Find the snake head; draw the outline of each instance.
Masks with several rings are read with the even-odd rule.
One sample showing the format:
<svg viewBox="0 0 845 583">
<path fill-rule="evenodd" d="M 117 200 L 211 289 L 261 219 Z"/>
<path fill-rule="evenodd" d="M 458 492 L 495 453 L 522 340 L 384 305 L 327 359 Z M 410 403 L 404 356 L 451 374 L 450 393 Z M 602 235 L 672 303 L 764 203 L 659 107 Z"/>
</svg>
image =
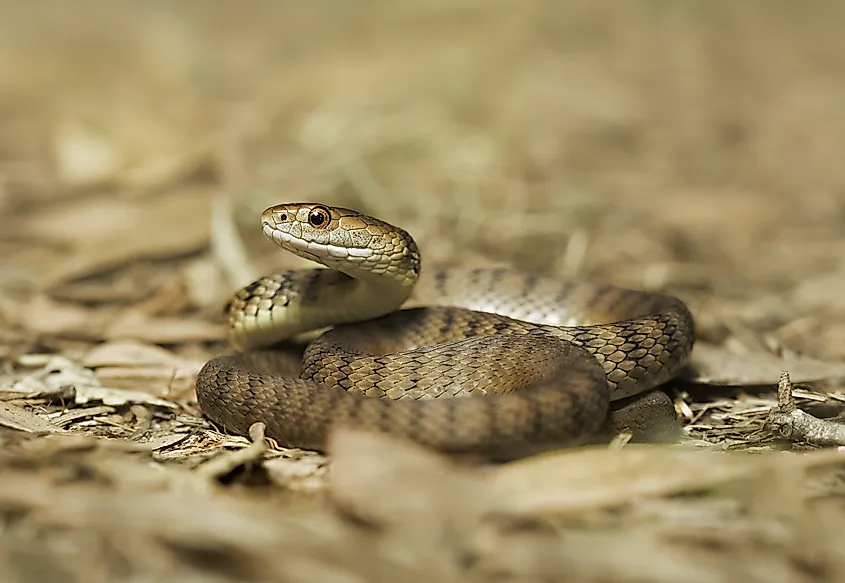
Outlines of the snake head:
<svg viewBox="0 0 845 583">
<path fill-rule="evenodd" d="M 416 244 L 406 231 L 382 221 L 362 214 L 354 210 L 315 203 L 287 203 L 270 207 L 263 212 L 261 220 L 265 236 L 284 249 L 299 256 L 358 278 L 372 276 L 389 276 L 405 285 L 413 285 L 419 273 L 420 257 Z"/>
<path fill-rule="evenodd" d="M 273 344 L 311 330 L 378 317 L 398 309 L 409 297 L 419 274 L 420 259 L 416 245 L 408 233 L 387 223 L 352 210 L 315 203 L 289 203 L 272 206 L 262 213 L 262 230 L 266 237 L 289 252 L 329 268 L 289 270 L 259 279 L 238 291 L 228 307 L 231 343 L 236 349 L 245 350 Z"/>
</svg>

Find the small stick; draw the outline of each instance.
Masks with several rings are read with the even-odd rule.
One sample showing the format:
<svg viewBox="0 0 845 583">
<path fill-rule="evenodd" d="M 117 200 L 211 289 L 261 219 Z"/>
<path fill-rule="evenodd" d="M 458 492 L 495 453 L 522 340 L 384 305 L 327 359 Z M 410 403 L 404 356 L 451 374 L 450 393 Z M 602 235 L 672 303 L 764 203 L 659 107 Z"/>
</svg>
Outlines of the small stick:
<svg viewBox="0 0 845 583">
<path fill-rule="evenodd" d="M 825 446 L 845 446 L 845 424 L 817 418 L 797 408 L 792 394 L 793 386 L 788 372 L 782 372 L 778 385 L 778 406 L 772 409 L 766 422 L 767 429 L 776 437 L 793 441 L 803 441 L 814 445 Z"/>
<path fill-rule="evenodd" d="M 249 433 L 252 443 L 243 449 L 223 454 L 199 466 L 195 472 L 205 477 L 214 479 L 228 474 L 241 465 L 260 459 L 269 448 L 265 439 L 265 425 L 261 423 L 255 423 L 250 426 Z"/>
</svg>

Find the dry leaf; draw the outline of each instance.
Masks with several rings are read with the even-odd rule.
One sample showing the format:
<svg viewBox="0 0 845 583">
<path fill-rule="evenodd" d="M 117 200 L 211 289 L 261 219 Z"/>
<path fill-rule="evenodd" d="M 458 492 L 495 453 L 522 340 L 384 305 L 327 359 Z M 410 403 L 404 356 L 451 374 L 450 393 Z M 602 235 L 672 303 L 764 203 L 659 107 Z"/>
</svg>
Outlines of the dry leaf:
<svg viewBox="0 0 845 583">
<path fill-rule="evenodd" d="M 192 360 L 181 357 L 163 348 L 133 340 L 118 340 L 107 342 L 93 348 L 82 360 L 83 364 L 95 370 L 96 376 L 103 385 L 119 389 L 141 390 L 160 396 L 183 393 L 193 389 L 197 375 L 206 360 Z"/>
<path fill-rule="evenodd" d="M 4 426 L 13 429 L 33 433 L 54 433 L 63 431 L 64 430 L 42 417 L 24 409 L 8 403 L 0 402 L 0 426 Z"/>
<path fill-rule="evenodd" d="M 129 403 L 140 403 L 172 408 L 176 406 L 172 403 L 144 392 L 115 389 L 102 386 L 93 370 L 64 357 L 48 355 L 31 355 L 18 360 L 25 367 L 40 367 L 33 372 L 21 372 L 12 385 L 12 389 L 30 392 L 38 392 L 72 385 L 75 391 L 74 396 L 76 404 L 84 404 L 93 401 L 101 402 L 106 405 L 117 406 Z"/>
<path fill-rule="evenodd" d="M 779 358 L 769 353 L 757 352 L 745 354 L 738 354 L 710 344 L 698 343 L 694 348 L 691 360 L 692 376 L 687 378 L 694 382 L 719 385 L 776 385 L 782 371 L 788 371 L 794 382 L 807 382 L 845 378 L 845 363 L 826 362 L 804 357 L 796 358 Z"/>
<path fill-rule="evenodd" d="M 112 406 L 120 406 L 132 403 L 151 405 L 172 409 L 177 407 L 174 403 L 158 398 L 145 392 L 91 386 L 77 389 L 75 403 L 78 404 L 85 404 L 89 402 L 101 402 L 105 405 Z"/>
<path fill-rule="evenodd" d="M 59 390 L 67 386 L 72 386 L 77 390 L 88 387 L 98 387 L 99 384 L 93 372 L 74 361 L 65 357 L 47 354 L 22 355 L 18 360 L 18 364 L 26 368 L 37 368 L 33 371 L 21 371 L 14 375 L 15 379 L 12 385 L 13 389 L 25 391 L 29 393 Z"/>
<path fill-rule="evenodd" d="M 329 446 L 332 467 L 329 479 L 333 498 L 346 508 L 369 521 L 394 526 L 413 523 L 418 528 L 438 528 L 429 520 L 439 521 L 438 515 L 465 516 L 478 512 L 486 501 L 480 477 L 473 472 L 452 463 L 448 459 L 411 442 L 375 432 L 343 429 L 332 434 Z"/>
<path fill-rule="evenodd" d="M 745 452 L 722 453 L 688 450 L 662 446 L 629 446 L 621 450 L 593 449 L 554 453 L 507 464 L 493 471 L 487 487 L 496 498 L 499 510 L 518 517 L 584 516 L 595 510 L 604 510 L 655 499 L 707 494 L 716 498 L 737 500 L 745 511 L 798 523 L 808 520 L 804 497 L 809 494 L 808 477 L 813 474 L 835 476 L 843 464 L 842 454 L 834 450 L 820 450 L 800 456 L 777 452 L 771 452 L 750 456 Z"/>
<path fill-rule="evenodd" d="M 25 238 L 65 246 L 64 253 L 54 255 L 55 259 L 40 269 L 42 290 L 55 287 L 78 278 L 90 276 L 142 259 L 170 258 L 199 250 L 208 243 L 210 226 L 209 193 L 205 190 L 184 190 L 152 197 L 128 199 L 110 193 L 62 201 L 20 217 L 6 228 Z"/>
<path fill-rule="evenodd" d="M 77 338 L 94 340 L 101 338 L 101 330 L 109 319 L 110 313 L 103 310 L 99 311 L 74 304 L 56 302 L 41 294 L 35 294 L 20 310 L 19 317 L 23 326 L 40 334 L 62 337 Z"/>
<path fill-rule="evenodd" d="M 689 451 L 661 446 L 627 446 L 619 450 L 601 447 L 556 452 L 537 456 L 506 464 L 494 471 L 487 486 L 494 491 L 503 510 L 522 515 L 564 513 L 625 504 L 640 498 L 666 496 L 712 489 L 740 479 L 756 479 L 771 461 L 740 454 L 734 455 L 702 451 Z"/>
<path fill-rule="evenodd" d="M 132 339 L 106 341 L 90 349 L 81 361 L 83 365 L 92 368 L 111 366 L 140 366 L 160 365 L 174 367 L 193 364 L 189 360 L 185 359 L 162 347 Z"/>
<path fill-rule="evenodd" d="M 154 317 L 132 312 L 124 312 L 117 316 L 113 310 L 103 308 L 97 309 L 87 308 L 73 304 L 56 302 L 43 295 L 38 294 L 33 296 L 21 312 L 21 325 L 40 334 L 64 338 L 82 339 L 94 341 L 103 340 L 135 339 L 152 343 L 167 344 L 216 341 L 226 339 L 226 326 L 221 323 L 209 322 L 189 317 Z"/>
<path fill-rule="evenodd" d="M 328 459 L 321 455 L 307 453 L 303 456 L 294 458 L 283 456 L 265 461 L 264 466 L 268 473 L 270 479 L 277 485 L 289 490 L 300 491 L 320 491 L 325 488 L 328 469 Z"/>
<path fill-rule="evenodd" d="M 176 317 L 164 318 L 146 317 L 139 314 L 129 313 L 112 322 L 104 331 L 103 336 L 112 339 L 123 339 L 130 338 L 160 344 L 173 344 L 217 341 L 226 339 L 227 327 L 221 323 L 212 323 L 189 317 Z"/>
<path fill-rule="evenodd" d="M 329 486 L 332 499 L 348 513 L 391 534 L 382 541 L 382 550 L 410 565 L 428 566 L 432 580 L 439 580 L 454 576 L 461 571 L 468 546 L 483 511 L 489 507 L 488 491 L 483 487 L 483 479 L 477 472 L 460 467 L 449 460 L 414 443 L 376 432 L 342 429 L 334 432 L 329 443 L 332 464 L 329 476 Z"/>
<path fill-rule="evenodd" d="M 120 390 L 143 391 L 160 397 L 178 399 L 185 398 L 194 388 L 197 374 L 202 365 L 184 368 L 174 368 L 165 366 L 145 367 L 98 367 L 95 372 L 98 379 L 103 385 Z"/>
</svg>

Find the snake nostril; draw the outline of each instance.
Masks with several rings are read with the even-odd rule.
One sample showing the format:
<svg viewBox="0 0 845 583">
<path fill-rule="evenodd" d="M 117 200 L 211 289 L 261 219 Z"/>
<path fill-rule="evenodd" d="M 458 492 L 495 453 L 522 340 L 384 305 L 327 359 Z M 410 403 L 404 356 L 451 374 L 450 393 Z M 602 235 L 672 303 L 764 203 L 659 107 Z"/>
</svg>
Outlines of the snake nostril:
<svg viewBox="0 0 845 583">
<path fill-rule="evenodd" d="M 279 219 L 282 221 L 286 221 L 287 219 L 287 214 L 283 213 L 279 215 Z"/>
</svg>

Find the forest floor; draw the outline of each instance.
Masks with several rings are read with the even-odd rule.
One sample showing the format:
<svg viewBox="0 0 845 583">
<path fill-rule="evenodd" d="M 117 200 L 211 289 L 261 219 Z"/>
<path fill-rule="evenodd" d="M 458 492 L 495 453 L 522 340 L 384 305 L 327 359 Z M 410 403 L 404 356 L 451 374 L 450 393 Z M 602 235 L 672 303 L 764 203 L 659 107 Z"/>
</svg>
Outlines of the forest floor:
<svg viewBox="0 0 845 583">
<path fill-rule="evenodd" d="M 643 2 L 386 2 L 328 3 L 189 1 L 179 3 L 84 0 L 32 4 L 4 1 L 0 29 L 0 553 L 0 582 L 319 582 L 842 581 L 845 567 L 845 461 L 834 421 L 845 409 L 845 79 L 842 4 Z M 194 378 L 205 360 L 226 351 L 223 307 L 234 290 L 267 272 L 309 264 L 280 252 L 259 233 L 258 216 L 270 204 L 311 200 L 354 208 L 407 228 L 420 244 L 425 264 L 506 265 L 533 273 L 596 279 L 675 294 L 689 304 L 696 320 L 697 343 L 686 375 L 666 387 L 686 425 L 680 442 L 669 446 L 620 444 L 555 452 L 494 466 L 464 464 L 368 432 L 337 434 L 328 456 L 221 433 L 203 418 L 194 397 Z M 794 403 L 829 430 L 827 442 L 775 436 L 766 421 L 778 405 L 777 384 L 783 370 L 792 376 Z"/>
</svg>

